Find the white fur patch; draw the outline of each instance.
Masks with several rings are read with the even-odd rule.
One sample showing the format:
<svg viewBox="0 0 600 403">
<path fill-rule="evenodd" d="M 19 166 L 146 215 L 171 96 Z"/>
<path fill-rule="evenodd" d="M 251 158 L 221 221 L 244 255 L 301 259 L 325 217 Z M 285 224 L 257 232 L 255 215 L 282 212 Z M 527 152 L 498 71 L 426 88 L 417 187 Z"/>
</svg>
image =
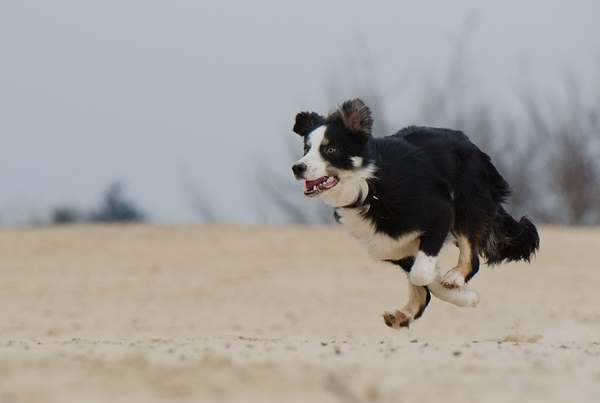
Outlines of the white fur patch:
<svg viewBox="0 0 600 403">
<path fill-rule="evenodd" d="M 417 252 L 419 244 L 418 239 L 421 233 L 417 232 L 412 232 L 395 239 L 385 234 L 375 232 L 375 228 L 371 221 L 365 218 L 360 214 L 359 209 L 349 209 L 341 208 L 337 210 L 340 222 L 344 225 L 350 234 L 364 245 L 370 255 L 377 259 L 386 260 L 398 260 L 408 256 L 412 256 Z"/>
<path fill-rule="evenodd" d="M 436 266 L 437 258 L 436 256 L 427 256 L 423 251 L 419 251 L 416 256 L 414 264 L 409 275 L 409 279 L 412 284 L 419 286 L 423 286 L 427 285 L 431 283 L 435 280 L 437 272 Z"/>
<path fill-rule="evenodd" d="M 340 207 L 349 205 L 355 202 L 362 196 L 361 203 L 367 197 L 369 190 L 367 179 L 372 178 L 376 168 L 371 164 L 364 168 L 356 170 L 338 170 L 337 174 L 339 181 L 336 186 L 321 195 L 321 199 L 327 204 L 333 207 Z"/>
<path fill-rule="evenodd" d="M 361 167 L 363 163 L 363 158 L 359 156 L 352 156 L 351 159 L 353 166 L 357 168 Z"/>
</svg>

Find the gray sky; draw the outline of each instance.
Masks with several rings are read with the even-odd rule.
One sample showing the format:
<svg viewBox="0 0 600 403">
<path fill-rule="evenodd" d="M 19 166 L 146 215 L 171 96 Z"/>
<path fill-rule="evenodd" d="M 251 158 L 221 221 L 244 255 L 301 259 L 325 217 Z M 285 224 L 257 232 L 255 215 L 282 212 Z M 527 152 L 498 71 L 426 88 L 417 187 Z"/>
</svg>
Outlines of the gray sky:
<svg viewBox="0 0 600 403">
<path fill-rule="evenodd" d="M 221 214 L 231 220 L 254 221 L 254 205 L 248 201 L 253 190 L 252 166 L 257 159 L 267 160 L 287 173 L 290 163 L 280 154 L 284 136 L 290 136 L 291 118 L 300 109 L 327 110 L 324 84 L 334 71 L 344 74 L 344 65 L 362 39 L 381 68 L 381 82 L 391 87 L 401 82 L 406 93 L 396 111 L 398 128 L 409 123 L 412 85 L 443 68 L 467 16 L 474 15 L 477 22 L 470 40 L 471 64 L 483 89 L 510 104 L 510 90 L 520 82 L 521 66 L 526 65 L 532 80 L 543 89 L 556 90 L 567 68 L 588 84 L 597 76 L 600 57 L 600 1 L 402 1 L 390 2 L 254 1 L 250 2 L 161 0 L 45 1 L 3 0 L 0 4 L 0 179 L 4 187 L 0 195 L 0 215 L 10 222 L 18 212 L 43 211 L 59 203 L 93 205 L 104 187 L 112 179 L 123 179 L 130 193 L 159 222 L 177 222 L 198 220 L 183 190 L 184 177 L 199 182 Z"/>
</svg>

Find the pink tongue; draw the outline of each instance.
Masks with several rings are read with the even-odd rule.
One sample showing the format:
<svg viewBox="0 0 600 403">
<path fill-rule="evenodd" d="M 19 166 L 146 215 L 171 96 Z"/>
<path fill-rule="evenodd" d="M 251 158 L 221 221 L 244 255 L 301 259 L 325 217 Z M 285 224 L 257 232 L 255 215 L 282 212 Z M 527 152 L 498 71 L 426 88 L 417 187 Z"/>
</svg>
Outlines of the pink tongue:
<svg viewBox="0 0 600 403">
<path fill-rule="evenodd" d="M 326 181 L 327 179 L 327 177 L 323 177 L 315 180 L 306 180 L 305 182 L 305 186 L 307 189 L 311 189 L 311 188 L 320 184 L 321 183 Z"/>
</svg>

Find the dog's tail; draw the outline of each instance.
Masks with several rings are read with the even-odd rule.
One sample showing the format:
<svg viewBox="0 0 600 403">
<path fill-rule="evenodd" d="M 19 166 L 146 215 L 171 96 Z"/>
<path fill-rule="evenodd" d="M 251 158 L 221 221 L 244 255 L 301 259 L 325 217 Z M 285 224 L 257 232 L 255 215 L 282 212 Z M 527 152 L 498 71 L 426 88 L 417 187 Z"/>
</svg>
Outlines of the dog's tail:
<svg viewBox="0 0 600 403">
<path fill-rule="evenodd" d="M 502 205 L 511 192 L 508 184 L 492 164 L 488 156 L 488 172 L 491 184 L 491 195 L 498 208 L 495 216 L 489 227 L 488 232 L 481 245 L 481 253 L 486 259 L 488 264 L 498 264 L 504 261 L 516 261 L 520 260 L 529 261 L 539 248 L 539 237 L 538 232 L 535 226 L 527 217 L 523 217 L 517 222 L 509 213 L 505 211 Z"/>
<path fill-rule="evenodd" d="M 532 222 L 526 217 L 522 217 L 518 222 L 501 207 L 500 207 L 493 222 L 481 249 L 482 254 L 486 259 L 488 264 L 498 264 L 504 261 L 516 261 L 520 260 L 529 261 L 539 248 L 539 236 L 536 228 Z"/>
</svg>

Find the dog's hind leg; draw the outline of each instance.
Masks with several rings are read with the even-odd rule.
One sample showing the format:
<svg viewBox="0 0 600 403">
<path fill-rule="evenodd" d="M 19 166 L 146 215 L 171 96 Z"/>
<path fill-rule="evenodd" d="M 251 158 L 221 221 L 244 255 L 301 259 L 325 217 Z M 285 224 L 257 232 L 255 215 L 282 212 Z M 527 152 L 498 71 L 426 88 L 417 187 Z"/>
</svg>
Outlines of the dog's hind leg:
<svg viewBox="0 0 600 403">
<path fill-rule="evenodd" d="M 383 315 L 384 321 L 387 326 L 397 329 L 404 327 L 409 327 L 410 322 L 421 317 L 431 299 L 431 295 L 427 287 L 423 286 L 415 286 L 408 280 L 409 294 L 409 300 L 403 308 L 392 313 L 386 311 Z M 414 257 L 407 257 L 399 260 L 389 261 L 392 263 L 399 266 L 408 274 L 413 266 L 415 260 Z"/>
<path fill-rule="evenodd" d="M 476 245 L 466 236 L 459 233 L 456 237 L 459 250 L 459 258 L 458 265 L 446 273 L 441 280 L 443 286 L 450 289 L 463 287 L 479 270 L 479 260 Z"/>
</svg>

